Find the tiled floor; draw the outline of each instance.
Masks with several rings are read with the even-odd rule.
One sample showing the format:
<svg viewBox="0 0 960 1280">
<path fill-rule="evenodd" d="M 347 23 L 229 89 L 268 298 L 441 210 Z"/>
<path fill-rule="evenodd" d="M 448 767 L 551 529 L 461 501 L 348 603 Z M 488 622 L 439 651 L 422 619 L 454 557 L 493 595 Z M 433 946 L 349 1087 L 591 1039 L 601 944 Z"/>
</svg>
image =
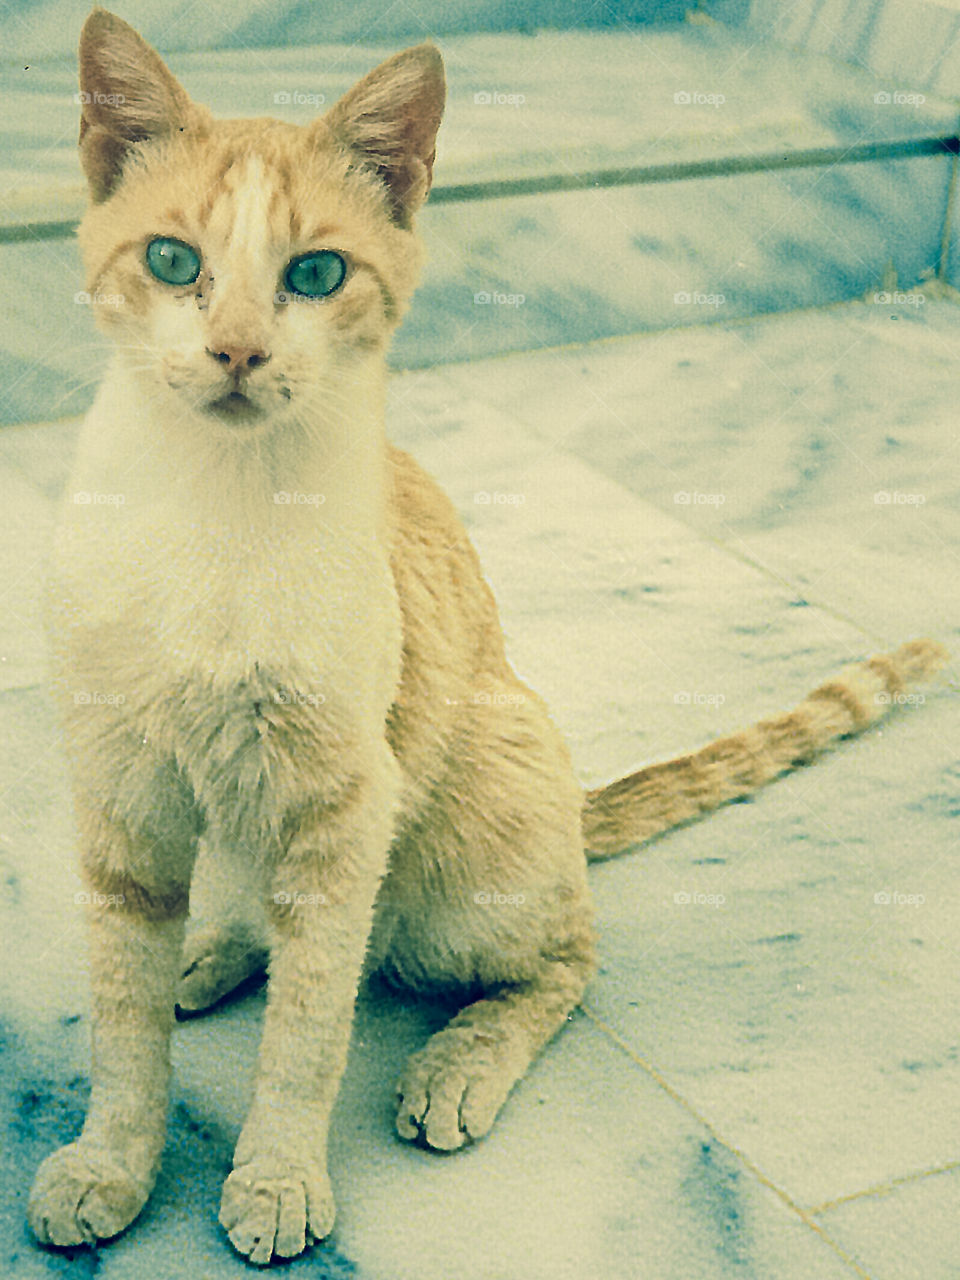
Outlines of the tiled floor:
<svg viewBox="0 0 960 1280">
<path fill-rule="evenodd" d="M 870 734 L 755 798 L 591 872 L 601 928 L 602 969 L 583 1007 L 518 1088 L 490 1137 L 469 1152 L 441 1158 L 403 1146 L 391 1135 L 391 1088 L 401 1062 L 443 1016 L 434 1006 L 365 995 L 335 1125 L 333 1168 L 341 1209 L 334 1240 L 290 1272 L 378 1280 L 724 1280 L 728 1278 L 942 1280 L 960 1275 L 953 1242 L 960 1203 L 960 945 L 957 941 L 957 666 L 952 677 Z M 580 776 L 589 783 L 698 744 L 792 702 L 846 661 L 925 631 L 959 651 L 956 385 L 960 372 L 960 308 L 932 297 L 923 306 L 893 312 L 864 304 L 717 329 L 659 334 L 397 375 L 391 388 L 391 433 L 438 475 L 466 518 L 500 602 L 512 656 L 521 673 L 544 693 L 569 736 Z M 165 1174 L 139 1224 L 97 1255 L 52 1258 L 32 1246 L 22 1220 L 26 1189 L 38 1158 L 77 1129 L 86 1088 L 86 986 L 64 769 L 42 680 L 35 597 L 56 494 L 64 486 L 73 424 L 8 427 L 0 438 L 0 484 L 9 498 L 2 537 L 0 857 L 3 1018 L 8 1037 L 0 1096 L 12 1136 L 0 1177 L 0 1270 L 18 1280 L 55 1275 L 206 1280 L 245 1274 L 214 1223 L 218 1194 L 249 1086 L 263 996 L 254 994 L 176 1029 L 174 1108 Z M 924 502 L 875 502 L 877 492 L 921 494 Z"/>
</svg>

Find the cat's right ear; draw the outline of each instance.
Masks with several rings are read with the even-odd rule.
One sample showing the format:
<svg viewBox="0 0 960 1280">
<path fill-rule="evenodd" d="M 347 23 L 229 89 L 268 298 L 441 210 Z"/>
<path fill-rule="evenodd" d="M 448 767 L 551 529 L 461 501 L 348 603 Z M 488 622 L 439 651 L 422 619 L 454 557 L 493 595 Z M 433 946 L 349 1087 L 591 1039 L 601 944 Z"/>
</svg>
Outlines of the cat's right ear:
<svg viewBox="0 0 960 1280">
<path fill-rule="evenodd" d="M 187 129 L 197 113 L 190 99 L 158 55 L 131 26 L 103 8 L 94 8 L 82 29 L 79 49 L 81 118 L 79 142 L 82 163 L 94 202 L 106 200 L 119 181 L 125 156 L 133 144 Z"/>
</svg>

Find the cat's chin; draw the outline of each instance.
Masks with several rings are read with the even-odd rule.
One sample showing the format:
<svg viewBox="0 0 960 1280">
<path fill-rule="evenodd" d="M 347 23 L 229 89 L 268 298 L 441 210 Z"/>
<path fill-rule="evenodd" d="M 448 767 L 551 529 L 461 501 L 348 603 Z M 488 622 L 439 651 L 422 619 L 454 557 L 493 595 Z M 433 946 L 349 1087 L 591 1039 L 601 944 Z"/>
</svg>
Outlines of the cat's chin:
<svg viewBox="0 0 960 1280">
<path fill-rule="evenodd" d="M 241 427 L 258 425 L 265 421 L 267 414 L 263 408 L 241 392 L 235 390 L 209 402 L 205 406 L 206 412 L 222 422 Z"/>
</svg>

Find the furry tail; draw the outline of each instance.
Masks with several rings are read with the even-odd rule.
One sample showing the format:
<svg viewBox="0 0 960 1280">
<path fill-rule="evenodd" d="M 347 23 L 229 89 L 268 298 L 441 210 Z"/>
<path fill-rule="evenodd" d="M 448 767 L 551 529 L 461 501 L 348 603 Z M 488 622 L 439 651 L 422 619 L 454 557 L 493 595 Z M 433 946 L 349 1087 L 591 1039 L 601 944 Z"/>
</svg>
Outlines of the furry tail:
<svg viewBox="0 0 960 1280">
<path fill-rule="evenodd" d="M 584 796 L 583 829 L 588 861 L 597 861 L 643 842 L 750 793 L 794 767 L 807 763 L 837 740 L 860 732 L 884 716 L 907 685 L 932 675 L 950 658 L 946 650 L 929 639 L 909 641 L 892 654 L 878 655 L 845 670 L 839 677 L 816 688 L 792 711 L 764 720 L 733 736 L 721 738 L 694 753 L 649 766 Z"/>
</svg>

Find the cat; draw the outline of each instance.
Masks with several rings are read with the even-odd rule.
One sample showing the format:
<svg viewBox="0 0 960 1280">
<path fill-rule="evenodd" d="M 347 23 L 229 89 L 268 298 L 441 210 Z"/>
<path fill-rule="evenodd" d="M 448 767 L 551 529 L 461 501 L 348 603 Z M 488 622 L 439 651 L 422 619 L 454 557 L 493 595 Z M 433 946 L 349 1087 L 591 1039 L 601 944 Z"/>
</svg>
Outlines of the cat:
<svg viewBox="0 0 960 1280">
<path fill-rule="evenodd" d="M 89 917 L 93 1044 L 92 1093 L 81 1136 L 42 1163 L 29 1198 L 28 1220 L 40 1242 L 62 1247 L 112 1238 L 135 1218 L 151 1193 L 164 1141 L 174 1010 L 202 1011 L 268 962 L 269 978 L 254 1096 L 222 1194 L 220 1220 L 235 1248 L 256 1265 L 295 1256 L 333 1229 L 335 1206 L 326 1165 L 327 1127 L 347 1054 L 354 1001 L 365 973 L 414 990 L 459 992 L 460 1012 L 407 1063 L 398 1087 L 398 1135 L 449 1152 L 483 1136 L 534 1056 L 567 1020 L 597 967 L 587 859 L 611 855 L 745 794 L 878 718 L 907 682 L 929 675 L 946 656 L 933 641 L 913 641 L 820 687 L 795 709 L 681 759 L 655 765 L 585 795 L 541 699 L 508 666 L 494 599 L 452 504 L 412 458 L 387 443 L 384 422 L 385 349 L 413 293 L 421 258 L 413 220 L 429 191 L 445 91 L 441 56 L 429 43 L 398 53 L 366 76 L 322 117 L 303 128 L 271 119 L 217 120 L 190 99 L 159 57 L 122 19 L 95 8 L 82 30 L 80 155 L 92 198 L 78 235 L 99 324 L 117 346 L 84 425 L 52 558 L 46 604 L 54 689 L 65 728 Z M 184 939 L 188 909 L 201 920 Z"/>
</svg>

